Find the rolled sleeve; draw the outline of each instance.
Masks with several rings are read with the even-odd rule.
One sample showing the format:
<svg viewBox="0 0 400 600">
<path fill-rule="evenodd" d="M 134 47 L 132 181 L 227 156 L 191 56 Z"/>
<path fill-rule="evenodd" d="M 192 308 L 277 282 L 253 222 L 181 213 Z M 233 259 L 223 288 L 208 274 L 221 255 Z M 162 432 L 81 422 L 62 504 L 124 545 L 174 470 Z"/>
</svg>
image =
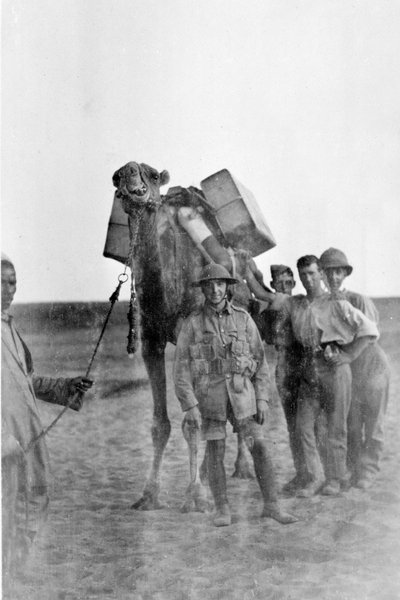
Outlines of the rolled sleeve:
<svg viewBox="0 0 400 600">
<path fill-rule="evenodd" d="M 354 331 L 355 333 L 355 339 L 363 337 L 371 337 L 377 339 L 379 338 L 379 333 L 376 322 L 368 318 L 359 310 L 346 301 L 340 301 L 340 307 L 342 311 L 343 318 Z"/>
<path fill-rule="evenodd" d="M 70 379 L 62 378 L 52 378 L 33 375 L 32 376 L 32 382 L 36 397 L 47 402 L 62 405 L 66 405 L 71 395 L 70 386 Z"/>
</svg>

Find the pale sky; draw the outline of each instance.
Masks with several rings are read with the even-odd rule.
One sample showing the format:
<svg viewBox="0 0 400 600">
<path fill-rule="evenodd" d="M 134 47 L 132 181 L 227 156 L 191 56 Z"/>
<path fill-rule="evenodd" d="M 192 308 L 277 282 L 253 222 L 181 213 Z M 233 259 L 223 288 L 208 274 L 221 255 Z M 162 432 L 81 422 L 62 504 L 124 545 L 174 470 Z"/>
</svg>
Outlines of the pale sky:
<svg viewBox="0 0 400 600">
<path fill-rule="evenodd" d="M 115 169 L 132 160 L 170 171 L 171 185 L 199 186 L 201 180 L 225 167 L 253 192 L 277 241 L 277 247 L 255 260 L 269 282 L 269 264 L 281 262 L 294 266 L 297 258 L 304 254 L 319 254 L 331 245 L 344 250 L 355 270 L 346 287 L 374 296 L 400 295 L 400 256 L 398 239 L 400 218 L 400 0 L 3 0 L 2 7 L 2 248 L 15 262 L 18 278 L 16 301 L 108 300 L 122 266 L 102 255 L 114 190 L 111 179 Z"/>
</svg>

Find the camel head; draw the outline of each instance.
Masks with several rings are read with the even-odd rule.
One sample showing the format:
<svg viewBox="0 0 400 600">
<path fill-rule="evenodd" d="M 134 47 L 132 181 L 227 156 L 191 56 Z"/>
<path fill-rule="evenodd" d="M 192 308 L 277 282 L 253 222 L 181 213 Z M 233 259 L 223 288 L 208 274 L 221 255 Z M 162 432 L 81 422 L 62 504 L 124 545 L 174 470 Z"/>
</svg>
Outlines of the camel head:
<svg viewBox="0 0 400 600">
<path fill-rule="evenodd" d="M 161 204 L 160 187 L 168 183 L 170 178 L 168 171 L 165 170 L 160 173 L 155 169 L 143 163 L 129 162 L 114 173 L 113 178 L 113 184 L 117 189 L 116 196 L 121 199 L 124 210 L 129 213 L 132 209 L 136 209 L 140 207 L 146 207 L 152 210 L 157 209 Z"/>
</svg>

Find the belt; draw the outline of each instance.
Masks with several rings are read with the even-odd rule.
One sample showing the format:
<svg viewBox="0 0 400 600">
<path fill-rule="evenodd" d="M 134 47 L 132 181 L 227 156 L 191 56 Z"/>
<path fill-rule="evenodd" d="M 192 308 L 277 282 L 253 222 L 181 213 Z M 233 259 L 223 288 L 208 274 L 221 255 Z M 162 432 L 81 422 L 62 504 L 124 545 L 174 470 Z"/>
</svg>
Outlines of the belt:
<svg viewBox="0 0 400 600">
<path fill-rule="evenodd" d="M 209 374 L 221 374 L 236 373 L 240 373 L 240 366 L 236 363 L 235 359 L 230 359 L 216 358 L 210 361 L 209 360 L 210 369 Z"/>
</svg>

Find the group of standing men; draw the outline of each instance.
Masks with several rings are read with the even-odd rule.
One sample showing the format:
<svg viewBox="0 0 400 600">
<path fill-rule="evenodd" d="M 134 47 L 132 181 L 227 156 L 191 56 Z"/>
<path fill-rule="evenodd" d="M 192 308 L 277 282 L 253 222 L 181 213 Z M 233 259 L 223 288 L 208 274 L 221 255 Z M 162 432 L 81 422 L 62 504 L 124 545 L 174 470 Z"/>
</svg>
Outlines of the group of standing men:
<svg viewBox="0 0 400 600">
<path fill-rule="evenodd" d="M 321 490 L 324 495 L 335 495 L 352 484 L 364 490 L 370 487 L 378 470 L 383 448 L 383 425 L 388 399 L 390 372 L 387 357 L 378 343 L 378 313 L 372 301 L 363 295 L 343 289 L 344 279 L 353 271 L 343 251 L 331 247 L 318 258 L 311 255 L 300 258 L 297 264 L 300 279 L 307 294 L 289 297 L 277 315 L 274 333 L 278 354 L 277 383 L 287 418 L 289 435 L 296 472 L 295 478 L 286 486 L 286 490 L 296 492 L 299 497 L 309 497 Z M 324 291 L 324 282 L 329 291 Z"/>
<path fill-rule="evenodd" d="M 388 398 L 390 372 L 387 357 L 377 342 L 379 337 L 377 309 L 369 298 L 342 288 L 343 281 L 352 271 L 344 252 L 330 247 L 319 258 L 313 255 L 302 256 L 297 262 L 298 274 L 307 294 L 291 295 L 295 284 L 292 269 L 281 264 L 271 267 L 272 285 L 277 293 L 257 318 L 257 324 L 266 342 L 274 345 L 277 351 L 276 382 L 287 422 L 289 441 L 296 473 L 295 477 L 284 486 L 284 491 L 302 497 L 310 497 L 317 493 L 333 496 L 352 485 L 364 490 L 370 486 L 378 470 L 383 448 L 383 424 Z M 262 425 L 266 417 L 268 394 L 266 383 L 268 375 L 263 347 L 255 323 L 245 311 L 234 306 L 229 299 L 229 286 L 237 282 L 222 265 L 211 264 L 205 267 L 196 285 L 200 286 L 205 297 L 204 306 L 185 320 L 178 338 L 174 370 L 175 390 L 189 424 L 202 429 L 203 437 L 207 441 L 209 481 L 216 508 L 214 523 L 218 527 L 231 523 L 224 468 L 225 428 L 228 419 L 244 438 L 253 457 L 256 475 L 264 498 L 263 516 L 270 516 L 285 524 L 296 519 L 282 511 L 278 504 L 272 463 L 266 447 Z M 248 283 L 253 275 L 249 270 Z"/>
</svg>

